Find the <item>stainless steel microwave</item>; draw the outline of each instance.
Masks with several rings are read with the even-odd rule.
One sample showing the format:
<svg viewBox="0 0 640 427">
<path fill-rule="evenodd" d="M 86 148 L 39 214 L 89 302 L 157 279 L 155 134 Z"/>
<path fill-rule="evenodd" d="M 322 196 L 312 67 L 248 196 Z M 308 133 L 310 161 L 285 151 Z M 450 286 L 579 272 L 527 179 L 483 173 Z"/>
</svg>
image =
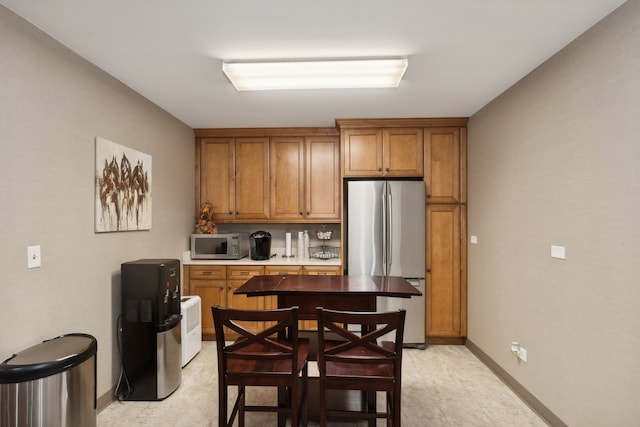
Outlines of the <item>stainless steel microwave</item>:
<svg viewBox="0 0 640 427">
<path fill-rule="evenodd" d="M 219 233 L 215 234 L 191 234 L 191 259 L 240 259 L 249 255 L 249 240 L 248 233 Z"/>
</svg>

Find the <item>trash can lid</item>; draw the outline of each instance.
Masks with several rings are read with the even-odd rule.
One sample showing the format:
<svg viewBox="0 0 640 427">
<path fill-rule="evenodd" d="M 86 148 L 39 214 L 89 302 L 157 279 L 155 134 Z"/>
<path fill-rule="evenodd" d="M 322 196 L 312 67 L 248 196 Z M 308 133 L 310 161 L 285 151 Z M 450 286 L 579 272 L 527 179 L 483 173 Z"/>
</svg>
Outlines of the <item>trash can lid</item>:
<svg viewBox="0 0 640 427">
<path fill-rule="evenodd" d="M 35 380 L 59 373 L 78 365 L 96 354 L 97 350 L 97 341 L 93 336 L 86 334 L 68 334 L 37 344 L 14 355 L 0 364 L 0 384 L 14 383 Z"/>
</svg>

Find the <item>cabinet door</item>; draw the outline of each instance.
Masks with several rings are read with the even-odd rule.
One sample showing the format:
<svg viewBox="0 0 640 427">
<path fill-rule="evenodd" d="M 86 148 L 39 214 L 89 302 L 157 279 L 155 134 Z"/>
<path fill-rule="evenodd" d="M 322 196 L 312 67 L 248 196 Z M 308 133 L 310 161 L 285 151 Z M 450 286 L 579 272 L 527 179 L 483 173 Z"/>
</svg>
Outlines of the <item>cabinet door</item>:
<svg viewBox="0 0 640 427">
<path fill-rule="evenodd" d="M 235 145 L 235 218 L 242 220 L 263 220 L 269 218 L 269 143 L 269 137 L 257 137 L 255 138 L 235 138 Z"/>
<path fill-rule="evenodd" d="M 305 204 L 305 217 L 309 220 L 329 221 L 340 219 L 340 164 L 339 141 L 337 137 L 306 137 L 306 145 Z"/>
<path fill-rule="evenodd" d="M 304 218 L 306 211 L 304 204 L 305 151 L 304 146 L 304 137 L 272 137 L 270 143 L 269 162 L 270 172 L 270 190 L 271 206 L 270 213 L 272 219 L 279 219 L 296 221 Z"/>
<path fill-rule="evenodd" d="M 234 292 L 250 278 L 254 276 L 263 274 L 264 270 L 262 266 L 227 266 L 227 307 L 236 309 L 251 310 L 264 310 L 264 297 L 248 297 L 245 295 L 235 295 Z M 244 325 L 255 331 L 261 329 L 263 325 L 259 322 L 249 322 Z"/>
<path fill-rule="evenodd" d="M 457 204 L 427 204 L 426 211 L 427 230 L 426 265 L 427 270 L 426 291 L 426 337 L 460 337 L 466 333 L 466 324 L 462 324 L 466 316 L 466 292 L 462 291 L 461 270 L 461 206 Z"/>
<path fill-rule="evenodd" d="M 195 179 L 200 185 L 200 204 L 211 202 L 213 210 L 213 216 L 217 221 L 233 219 L 235 211 L 235 195 L 234 142 L 234 138 L 205 138 L 200 141 L 200 177 Z"/>
<path fill-rule="evenodd" d="M 369 128 L 367 129 L 346 129 L 341 132 L 342 143 L 343 147 L 343 175 L 346 177 L 355 177 L 382 176 L 382 130 L 375 128 Z"/>
<path fill-rule="evenodd" d="M 393 177 L 402 177 L 423 176 L 423 132 L 422 128 L 390 128 L 383 131 L 383 172 L 384 176 Z"/>
<path fill-rule="evenodd" d="M 211 309 L 212 306 L 226 306 L 225 295 L 226 280 L 191 280 L 192 295 L 197 295 L 201 297 L 202 333 L 203 339 L 209 340 L 215 338 L 215 331 Z"/>
<path fill-rule="evenodd" d="M 425 155 L 425 180 L 428 203 L 457 203 L 464 202 L 461 198 L 461 132 L 459 128 L 426 128 L 424 137 Z"/>
<path fill-rule="evenodd" d="M 189 266 L 189 270 L 188 274 L 189 280 L 189 295 L 200 295 L 201 301 L 202 335 L 204 339 L 210 340 L 215 338 L 215 331 L 211 309 L 212 306 L 226 306 L 226 271 L 225 266 Z"/>
</svg>

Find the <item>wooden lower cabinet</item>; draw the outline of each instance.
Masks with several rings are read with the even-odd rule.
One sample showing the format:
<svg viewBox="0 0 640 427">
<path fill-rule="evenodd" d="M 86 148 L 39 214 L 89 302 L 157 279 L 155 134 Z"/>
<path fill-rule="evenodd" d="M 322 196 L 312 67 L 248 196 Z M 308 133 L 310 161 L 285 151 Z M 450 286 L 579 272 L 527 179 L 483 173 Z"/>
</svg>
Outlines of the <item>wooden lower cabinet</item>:
<svg viewBox="0 0 640 427">
<path fill-rule="evenodd" d="M 427 204 L 426 209 L 427 240 L 426 251 L 426 267 L 427 271 L 426 288 L 426 334 L 428 343 L 458 343 L 466 337 L 466 287 L 464 258 L 461 250 L 463 246 L 462 237 L 467 234 L 462 234 L 465 205 L 455 204 Z"/>
<path fill-rule="evenodd" d="M 316 275 L 340 275 L 342 270 L 340 266 L 252 266 L 248 265 L 240 266 L 212 265 L 184 265 L 184 287 L 183 294 L 188 295 L 199 295 L 202 301 L 202 335 L 204 340 L 215 340 L 215 330 L 211 310 L 211 306 L 220 306 L 238 309 L 259 310 L 277 308 L 277 300 L 276 296 L 254 297 L 248 297 L 244 295 L 235 295 L 234 292 L 250 278 L 257 275 L 297 275 L 301 274 Z M 317 330 L 316 321 L 305 320 L 300 322 L 300 328 L 307 330 Z M 260 329 L 264 326 L 257 323 L 245 325 L 252 329 Z"/>
<path fill-rule="evenodd" d="M 226 307 L 231 308 L 245 310 L 263 310 L 265 307 L 265 297 L 248 297 L 245 295 L 235 295 L 234 292 L 248 280 L 254 276 L 264 274 L 264 267 L 260 266 L 227 266 L 227 298 Z M 244 326 L 254 331 L 259 330 L 263 328 L 262 322 L 252 322 L 250 323 L 245 323 Z"/>
<path fill-rule="evenodd" d="M 213 306 L 226 306 L 227 283 L 226 278 L 226 266 L 198 266 L 193 265 L 184 267 L 184 294 L 200 296 L 201 300 L 202 335 L 204 340 L 211 340 L 215 339 L 215 332 L 211 308 Z"/>
<path fill-rule="evenodd" d="M 303 269 L 303 274 L 308 275 L 342 275 L 342 267 L 338 266 L 305 266 Z"/>
<path fill-rule="evenodd" d="M 263 274 L 264 268 L 260 266 L 237 266 L 211 265 L 201 266 L 192 265 L 184 267 L 184 294 L 201 296 L 202 336 L 204 340 L 215 340 L 215 331 L 211 309 L 212 306 L 218 306 L 241 309 L 264 309 L 264 298 L 249 298 L 243 295 L 234 295 L 234 291 L 243 284 L 251 277 Z M 257 329 L 260 325 L 256 323 L 247 325 L 253 329 Z"/>
</svg>

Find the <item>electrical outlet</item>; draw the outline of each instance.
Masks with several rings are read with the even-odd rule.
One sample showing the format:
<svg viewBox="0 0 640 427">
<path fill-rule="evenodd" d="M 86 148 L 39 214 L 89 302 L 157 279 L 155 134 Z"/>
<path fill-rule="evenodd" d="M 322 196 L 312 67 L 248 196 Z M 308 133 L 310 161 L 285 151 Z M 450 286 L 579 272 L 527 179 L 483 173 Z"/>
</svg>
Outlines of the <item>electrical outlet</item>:
<svg viewBox="0 0 640 427">
<path fill-rule="evenodd" d="M 518 359 L 519 359 L 523 362 L 527 362 L 527 353 L 526 349 L 521 346 L 519 346 L 518 355 Z"/>
<path fill-rule="evenodd" d="M 37 268 L 41 267 L 41 249 L 39 245 L 34 246 L 28 246 L 27 251 L 27 265 L 28 269 Z"/>
</svg>

